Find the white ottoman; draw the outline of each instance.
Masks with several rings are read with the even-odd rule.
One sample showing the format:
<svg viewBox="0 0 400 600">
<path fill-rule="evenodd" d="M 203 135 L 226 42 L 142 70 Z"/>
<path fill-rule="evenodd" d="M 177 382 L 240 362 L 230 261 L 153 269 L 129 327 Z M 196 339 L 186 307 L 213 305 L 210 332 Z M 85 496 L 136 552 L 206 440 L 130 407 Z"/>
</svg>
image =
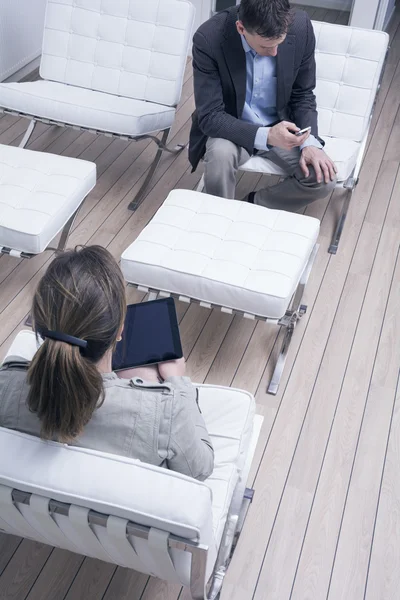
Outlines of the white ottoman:
<svg viewBox="0 0 400 600">
<path fill-rule="evenodd" d="M 44 251 L 52 239 L 63 229 L 57 250 L 63 250 L 76 213 L 85 198 L 96 184 L 96 166 L 91 162 L 8 146 L 0 145 L 0 253 L 26 258 Z"/>
<path fill-rule="evenodd" d="M 178 297 L 187 301 L 196 301 L 210 308 L 219 307 L 225 312 L 238 312 L 247 317 L 274 321 L 286 327 L 288 338 L 284 343 L 284 353 L 280 358 L 269 391 L 275 394 L 283 368 L 288 344 L 297 320 L 306 310 L 301 305 L 302 294 L 314 259 L 319 231 L 319 220 L 283 211 L 275 211 L 238 201 L 224 199 L 186 190 L 174 190 L 147 226 L 132 245 L 123 252 L 121 266 L 127 282 L 142 289 Z M 294 295 L 293 305 L 289 306 Z"/>
</svg>

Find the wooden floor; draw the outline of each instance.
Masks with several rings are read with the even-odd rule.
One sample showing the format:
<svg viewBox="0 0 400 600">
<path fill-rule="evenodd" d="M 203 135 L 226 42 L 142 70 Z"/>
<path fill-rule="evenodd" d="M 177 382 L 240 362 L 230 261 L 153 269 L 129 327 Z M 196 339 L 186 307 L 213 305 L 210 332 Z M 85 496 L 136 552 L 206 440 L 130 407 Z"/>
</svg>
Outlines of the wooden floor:
<svg viewBox="0 0 400 600">
<path fill-rule="evenodd" d="M 343 195 L 336 191 L 330 200 L 314 205 L 306 212 L 322 220 L 319 252 L 305 296 L 309 309 L 296 332 L 278 397 L 267 396 L 265 390 L 280 340 L 273 325 L 251 322 L 194 305 L 180 305 L 181 332 L 190 376 L 196 381 L 243 387 L 256 395 L 258 410 L 265 419 L 251 474 L 256 494 L 222 591 L 222 600 L 399 600 L 400 594 L 400 399 L 397 387 L 400 362 L 400 170 L 400 10 L 391 25 L 392 44 L 360 181 L 350 211 L 339 253 L 335 257 L 326 253 Z M 29 146 L 34 149 L 97 161 L 98 185 L 83 206 L 69 244 L 98 243 L 108 247 L 116 258 L 138 235 L 173 187 L 193 189 L 201 173 L 191 174 L 186 155 L 164 158 L 152 189 L 137 214 L 128 213 L 126 206 L 141 183 L 155 149 L 146 142 L 132 143 L 39 125 Z M 142 575 L 33 542 L 0 535 L 0 599 L 12 600 L 189 600 L 188 592 Z M 0 359 L 28 313 L 33 290 L 52 257 L 45 253 L 28 262 L 4 256 L 0 260 Z M 187 142 L 193 105 L 190 63 L 173 132 L 172 144 Z M 27 122 L 5 115 L 0 120 L 0 143 L 17 145 Z M 245 173 L 238 182 L 238 198 L 255 187 L 273 182 Z M 129 302 L 142 299 L 139 293 L 129 290 Z"/>
<path fill-rule="evenodd" d="M 295 7 L 300 8 L 306 11 L 309 15 L 312 20 L 319 21 L 324 21 L 330 23 L 335 23 L 344 25 L 348 25 L 350 16 L 350 12 L 343 10 L 336 10 L 303 5 L 297 2 L 290 2 Z"/>
</svg>

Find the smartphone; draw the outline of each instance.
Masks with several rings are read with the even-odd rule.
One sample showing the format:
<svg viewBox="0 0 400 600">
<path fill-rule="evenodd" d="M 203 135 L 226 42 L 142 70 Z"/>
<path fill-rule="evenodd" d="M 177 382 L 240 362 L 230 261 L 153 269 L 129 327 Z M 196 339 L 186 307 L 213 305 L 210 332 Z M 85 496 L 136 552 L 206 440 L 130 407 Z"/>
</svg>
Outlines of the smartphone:
<svg viewBox="0 0 400 600">
<path fill-rule="evenodd" d="M 309 126 L 295 133 L 296 137 L 300 137 L 306 133 L 311 131 L 311 126 Z"/>
<path fill-rule="evenodd" d="M 157 300 L 128 305 L 122 340 L 117 344 L 113 357 L 113 371 L 117 371 L 182 358 L 183 354 L 174 300 L 170 297 Z"/>
</svg>

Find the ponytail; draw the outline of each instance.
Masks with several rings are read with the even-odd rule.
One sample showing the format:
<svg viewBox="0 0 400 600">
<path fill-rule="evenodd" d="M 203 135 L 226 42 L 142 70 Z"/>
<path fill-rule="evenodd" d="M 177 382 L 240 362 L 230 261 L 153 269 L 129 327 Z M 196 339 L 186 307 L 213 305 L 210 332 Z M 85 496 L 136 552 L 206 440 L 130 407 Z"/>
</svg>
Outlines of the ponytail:
<svg viewBox="0 0 400 600">
<path fill-rule="evenodd" d="M 124 279 L 117 263 L 107 250 L 99 246 L 90 246 L 69 251 L 55 258 L 40 281 L 33 300 L 32 311 L 34 331 L 45 339 L 29 366 L 27 380 L 30 387 L 27 402 L 29 409 L 37 415 L 41 422 L 41 438 L 69 442 L 81 434 L 96 408 L 104 401 L 103 379 L 96 365 L 115 345 L 125 317 L 126 305 Z"/>
<path fill-rule="evenodd" d="M 104 393 L 101 375 L 94 363 L 86 359 L 82 356 L 78 347 L 63 342 L 46 339 L 35 355 L 28 370 L 28 383 L 30 387 L 27 403 L 30 410 L 36 413 L 41 422 L 41 438 L 67 443 L 71 441 L 81 433 L 96 408 L 101 405 L 104 399 Z"/>
</svg>

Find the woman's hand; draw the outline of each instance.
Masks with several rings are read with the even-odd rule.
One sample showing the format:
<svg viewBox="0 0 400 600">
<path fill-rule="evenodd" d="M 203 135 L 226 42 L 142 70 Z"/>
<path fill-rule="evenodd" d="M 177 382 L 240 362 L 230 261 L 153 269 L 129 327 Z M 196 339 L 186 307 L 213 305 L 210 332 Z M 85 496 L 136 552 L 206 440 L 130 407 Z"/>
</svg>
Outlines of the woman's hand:
<svg viewBox="0 0 400 600">
<path fill-rule="evenodd" d="M 186 370 L 185 359 L 182 358 L 172 361 L 165 362 L 157 364 L 160 377 L 164 380 L 170 377 L 176 376 L 177 377 L 184 377 Z"/>
</svg>

